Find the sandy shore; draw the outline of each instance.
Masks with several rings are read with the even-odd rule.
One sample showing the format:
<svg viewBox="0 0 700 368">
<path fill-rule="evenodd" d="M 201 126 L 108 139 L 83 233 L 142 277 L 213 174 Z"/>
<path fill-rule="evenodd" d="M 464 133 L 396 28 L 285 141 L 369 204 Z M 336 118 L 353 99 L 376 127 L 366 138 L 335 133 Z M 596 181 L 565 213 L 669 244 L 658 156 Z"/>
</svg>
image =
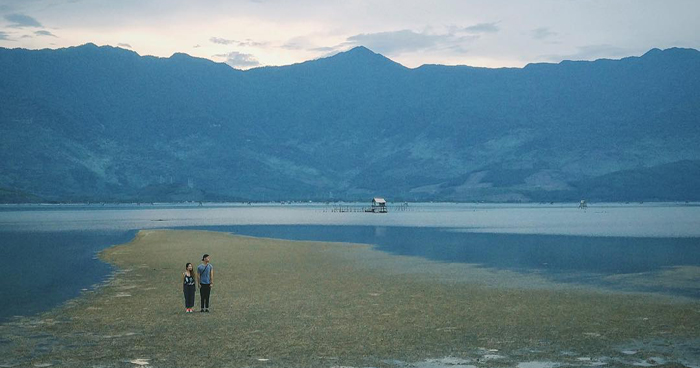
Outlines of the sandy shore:
<svg viewBox="0 0 700 368">
<path fill-rule="evenodd" d="M 36 317 L 18 319 L 0 326 L 0 367 L 18 366 L 97 367 L 132 367 L 142 365 L 157 367 L 408 367 L 482 367 L 631 366 L 700 367 L 700 302 L 655 296 L 605 292 L 554 284 L 534 276 L 487 270 L 470 265 L 447 264 L 414 258 L 392 256 L 373 250 L 369 246 L 310 242 L 294 242 L 234 236 L 228 234 L 197 231 L 142 230 L 132 242 L 105 250 L 100 256 L 120 269 L 108 283 L 53 311 Z M 185 314 L 180 275 L 187 261 L 197 264 L 203 252 L 211 254 L 217 280 L 212 292 L 212 313 Z"/>
</svg>

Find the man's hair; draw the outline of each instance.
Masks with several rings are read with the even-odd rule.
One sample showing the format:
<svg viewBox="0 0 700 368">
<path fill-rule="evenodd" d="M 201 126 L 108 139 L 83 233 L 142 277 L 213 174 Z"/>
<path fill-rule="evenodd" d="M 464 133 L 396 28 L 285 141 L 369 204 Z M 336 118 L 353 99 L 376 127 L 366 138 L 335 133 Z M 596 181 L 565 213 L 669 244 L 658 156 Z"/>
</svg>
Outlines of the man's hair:
<svg viewBox="0 0 700 368">
<path fill-rule="evenodd" d="M 204 254 L 202 257 L 202 261 L 206 260 L 204 259 L 206 258 L 210 255 L 206 254 Z"/>
</svg>

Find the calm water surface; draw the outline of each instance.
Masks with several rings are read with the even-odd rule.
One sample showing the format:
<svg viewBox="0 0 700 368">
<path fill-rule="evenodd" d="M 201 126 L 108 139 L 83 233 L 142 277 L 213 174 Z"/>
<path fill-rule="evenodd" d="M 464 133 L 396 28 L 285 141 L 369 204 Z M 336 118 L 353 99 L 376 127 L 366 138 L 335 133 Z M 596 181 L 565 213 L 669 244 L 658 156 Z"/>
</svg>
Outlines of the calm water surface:
<svg viewBox="0 0 700 368">
<path fill-rule="evenodd" d="M 441 261 L 474 263 L 489 268 L 542 273 L 553 280 L 578 283 L 599 282 L 606 275 L 657 272 L 677 266 L 700 266 L 700 206 L 669 204 L 619 205 L 595 205 L 586 210 L 578 210 L 575 205 L 513 205 L 420 204 L 409 206 L 409 211 L 394 211 L 387 214 L 345 213 L 332 212 L 333 205 L 220 205 L 200 207 L 184 205 L 130 206 L 0 206 L 0 255 L 9 267 L 9 281 L 0 284 L 0 299 L 10 301 L 0 311 L 0 321 L 15 315 L 28 315 L 47 310 L 79 294 L 81 290 L 104 280 L 111 271 L 110 267 L 95 258 L 96 253 L 109 246 L 129 241 L 138 229 L 155 228 L 196 228 L 283 239 L 347 242 L 373 244 L 377 249 L 394 254 L 416 256 Z M 696 289 L 649 287 L 644 291 L 658 291 L 700 298 Z M 598 277 L 580 279 L 580 274 L 594 274 Z"/>
</svg>

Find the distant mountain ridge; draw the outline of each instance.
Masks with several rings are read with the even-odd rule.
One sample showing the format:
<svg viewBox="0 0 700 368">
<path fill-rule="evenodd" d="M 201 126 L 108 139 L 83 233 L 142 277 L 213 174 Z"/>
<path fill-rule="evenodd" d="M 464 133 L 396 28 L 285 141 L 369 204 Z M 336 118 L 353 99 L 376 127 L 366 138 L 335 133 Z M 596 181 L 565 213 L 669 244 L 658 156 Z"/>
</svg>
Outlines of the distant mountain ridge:
<svg viewBox="0 0 700 368">
<path fill-rule="evenodd" d="M 530 64 L 523 68 L 490 69 L 461 66 L 425 65 L 411 70 L 362 46 L 330 57 L 287 66 L 237 70 L 223 64 L 178 53 L 168 58 L 141 56 L 130 50 L 90 44 L 58 50 L 0 49 L 0 202 L 71 201 L 294 200 L 364 200 L 378 194 L 393 200 L 500 201 L 553 201 L 586 199 L 596 201 L 665 200 L 700 200 L 700 51 L 689 49 L 651 50 L 642 56 L 618 60 L 566 61 L 556 64 Z"/>
</svg>

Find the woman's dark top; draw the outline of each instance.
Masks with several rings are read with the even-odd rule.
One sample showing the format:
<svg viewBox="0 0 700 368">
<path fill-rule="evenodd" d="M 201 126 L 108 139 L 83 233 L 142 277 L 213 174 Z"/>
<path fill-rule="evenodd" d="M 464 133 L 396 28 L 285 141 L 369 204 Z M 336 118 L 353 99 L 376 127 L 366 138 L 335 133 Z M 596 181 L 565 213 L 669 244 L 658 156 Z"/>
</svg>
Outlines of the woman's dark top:
<svg viewBox="0 0 700 368">
<path fill-rule="evenodd" d="M 184 285 L 187 286 L 193 286 L 195 285 L 195 281 L 194 277 L 185 275 L 184 280 Z"/>
</svg>

